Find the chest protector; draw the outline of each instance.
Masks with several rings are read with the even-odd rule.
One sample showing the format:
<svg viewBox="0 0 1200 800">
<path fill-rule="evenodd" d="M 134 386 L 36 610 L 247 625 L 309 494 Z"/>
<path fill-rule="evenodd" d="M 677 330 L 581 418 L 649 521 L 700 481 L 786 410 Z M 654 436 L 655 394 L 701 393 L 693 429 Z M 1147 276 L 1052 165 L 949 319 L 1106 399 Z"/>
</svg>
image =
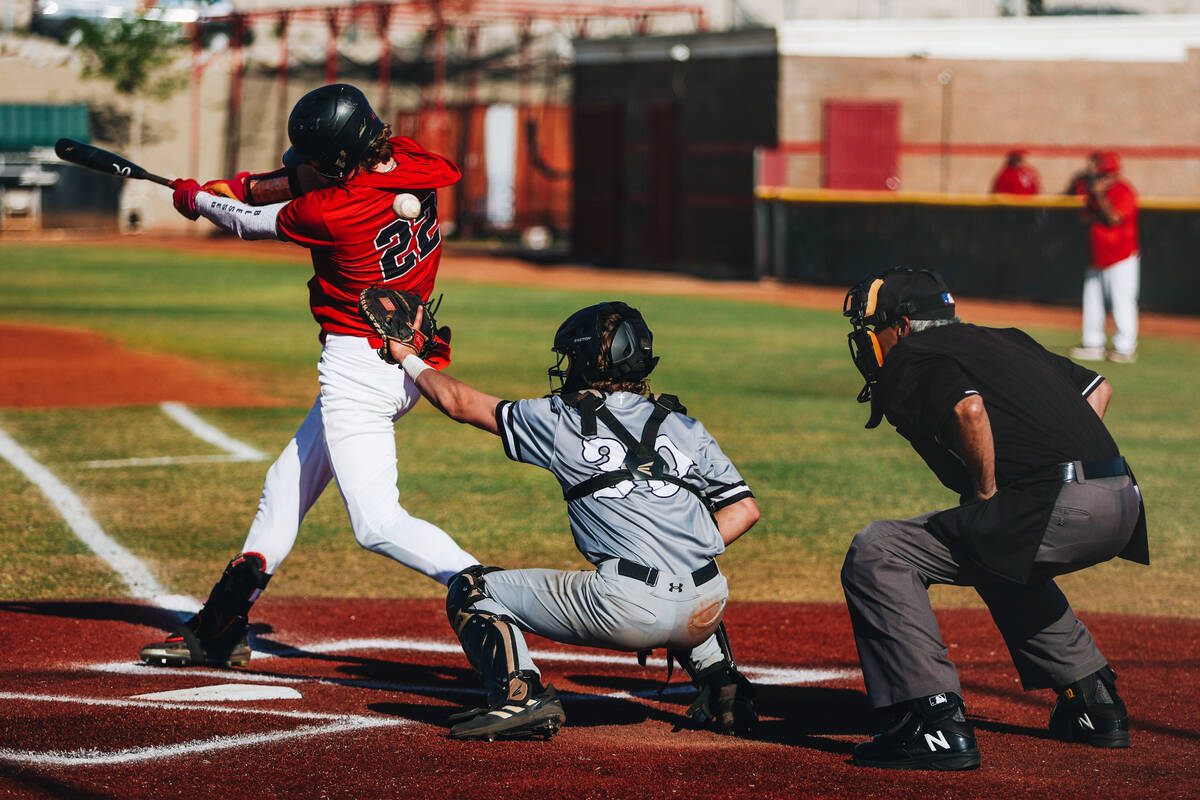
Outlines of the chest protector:
<svg viewBox="0 0 1200 800">
<path fill-rule="evenodd" d="M 570 399 L 564 398 L 569 404 L 578 409 L 581 415 L 581 434 L 585 437 L 597 436 L 597 419 L 603 421 L 606 426 L 627 448 L 623 466 L 615 470 L 600 473 L 564 490 L 564 499 L 570 501 L 593 493 L 601 489 L 613 487 L 625 481 L 644 482 L 655 480 L 673 484 L 694 494 L 711 513 L 712 509 L 707 498 L 701 494 L 700 490 L 671 473 L 667 463 L 654 446 L 661 424 L 671 412 L 686 413 L 686 409 L 673 394 L 661 394 L 654 398 L 654 408 L 638 440 L 622 425 L 605 405 L 602 396 L 586 392 Z"/>
</svg>

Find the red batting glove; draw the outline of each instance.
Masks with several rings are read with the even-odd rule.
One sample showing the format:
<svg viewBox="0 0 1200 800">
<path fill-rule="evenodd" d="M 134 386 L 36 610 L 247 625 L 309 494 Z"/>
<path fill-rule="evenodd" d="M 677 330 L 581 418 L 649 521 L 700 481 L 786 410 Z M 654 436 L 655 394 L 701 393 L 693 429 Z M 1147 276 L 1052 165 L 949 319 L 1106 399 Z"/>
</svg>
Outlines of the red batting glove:
<svg viewBox="0 0 1200 800">
<path fill-rule="evenodd" d="M 433 350 L 424 360 L 436 370 L 444 370 L 451 363 L 451 348 L 450 344 L 451 332 L 449 326 L 444 326 L 436 332 L 433 340 L 434 344 Z"/>
<path fill-rule="evenodd" d="M 196 195 L 202 188 L 198 182 L 192 179 L 175 179 L 168 184 L 174 190 L 172 198 L 176 210 L 190 220 L 196 220 L 200 215 L 196 205 Z"/>
<path fill-rule="evenodd" d="M 209 181 L 203 184 L 201 189 L 212 194 L 235 199 L 242 203 L 248 203 L 248 186 L 249 172 L 241 172 L 231 179 L 221 179 Z"/>
</svg>

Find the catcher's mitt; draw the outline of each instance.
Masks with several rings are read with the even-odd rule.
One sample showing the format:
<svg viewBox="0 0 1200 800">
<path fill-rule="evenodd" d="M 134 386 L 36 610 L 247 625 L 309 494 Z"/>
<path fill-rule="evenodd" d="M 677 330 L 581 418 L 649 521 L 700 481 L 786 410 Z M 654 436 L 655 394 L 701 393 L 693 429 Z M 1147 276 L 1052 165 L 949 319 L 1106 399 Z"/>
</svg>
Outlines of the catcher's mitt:
<svg viewBox="0 0 1200 800">
<path fill-rule="evenodd" d="M 378 352 L 381 359 L 390 364 L 397 364 L 390 354 L 389 340 L 393 339 L 413 349 L 422 360 L 435 352 L 438 333 L 434 313 L 436 309 L 424 304 L 418 295 L 409 291 L 401 291 L 380 286 L 373 286 L 363 290 L 358 303 L 360 314 L 364 320 L 384 341 Z M 423 309 L 419 326 L 415 327 L 418 309 Z"/>
</svg>

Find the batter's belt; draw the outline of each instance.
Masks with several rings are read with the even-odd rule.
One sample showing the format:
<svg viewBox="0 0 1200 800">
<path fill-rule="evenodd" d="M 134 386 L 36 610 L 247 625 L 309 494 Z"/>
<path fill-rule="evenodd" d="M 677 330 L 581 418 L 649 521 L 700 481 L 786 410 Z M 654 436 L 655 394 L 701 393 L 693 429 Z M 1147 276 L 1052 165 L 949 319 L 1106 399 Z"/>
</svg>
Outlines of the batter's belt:
<svg viewBox="0 0 1200 800">
<path fill-rule="evenodd" d="M 652 587 L 657 585 L 660 572 L 657 568 L 647 567 L 623 558 L 618 560 L 617 567 L 618 574 L 639 580 Z M 710 560 L 707 564 L 691 573 L 692 581 L 697 588 L 717 576 L 719 571 L 715 560 Z"/>
</svg>

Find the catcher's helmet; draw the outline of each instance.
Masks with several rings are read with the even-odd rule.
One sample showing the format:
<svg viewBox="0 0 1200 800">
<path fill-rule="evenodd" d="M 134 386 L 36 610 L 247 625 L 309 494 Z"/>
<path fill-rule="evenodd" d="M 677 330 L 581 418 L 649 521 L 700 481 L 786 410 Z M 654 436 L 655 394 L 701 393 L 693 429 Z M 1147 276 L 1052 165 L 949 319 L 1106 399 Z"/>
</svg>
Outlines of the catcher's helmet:
<svg viewBox="0 0 1200 800">
<path fill-rule="evenodd" d="M 384 124 L 374 112 L 364 94 L 356 87 L 346 84 L 330 84 L 307 93 L 295 105 L 288 119 L 288 134 L 291 146 L 283 155 L 283 162 L 288 168 L 311 162 L 319 174 L 334 181 L 341 181 L 358 165 L 366 151 L 384 129 Z"/>
<path fill-rule="evenodd" d="M 595 305 L 579 310 L 565 320 L 556 333 L 552 349 L 558 356 L 556 364 L 548 370 L 551 381 L 551 394 L 578 391 L 604 380 L 640 381 L 648 376 L 658 362 L 652 351 L 652 334 L 639 311 L 621 302 L 613 301 Z M 603 335 L 606 323 L 614 314 L 621 318 L 613 332 L 609 353 L 605 352 Z M 561 384 L 557 389 L 552 385 L 556 377 Z M 564 359 L 568 364 L 563 368 Z"/>
</svg>

